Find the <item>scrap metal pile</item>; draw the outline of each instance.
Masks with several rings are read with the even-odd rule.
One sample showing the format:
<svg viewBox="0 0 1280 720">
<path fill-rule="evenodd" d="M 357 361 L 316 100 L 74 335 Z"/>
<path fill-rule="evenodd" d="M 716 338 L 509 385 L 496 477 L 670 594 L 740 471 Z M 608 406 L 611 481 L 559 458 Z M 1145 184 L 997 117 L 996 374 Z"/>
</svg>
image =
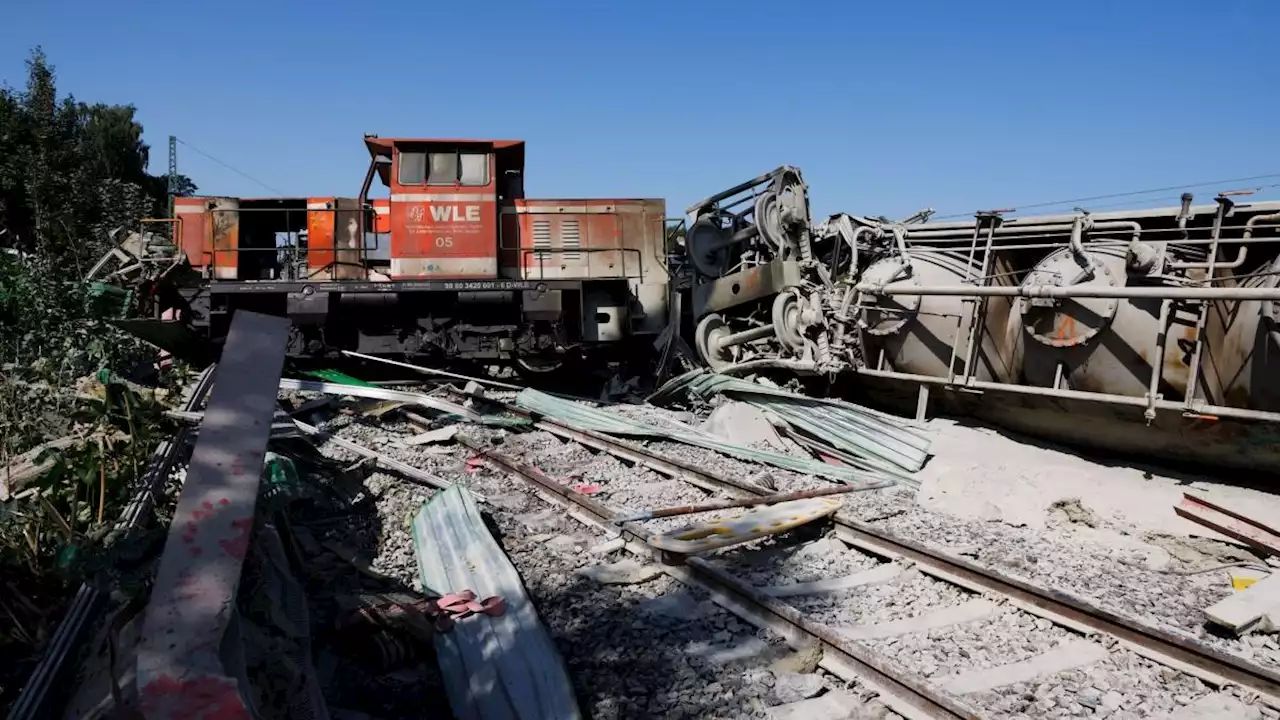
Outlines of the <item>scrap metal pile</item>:
<svg viewBox="0 0 1280 720">
<path fill-rule="evenodd" d="M 1013 526 L 970 523 L 926 511 L 915 500 L 918 473 L 930 459 L 932 440 L 918 424 L 843 401 L 805 397 L 762 383 L 699 370 L 674 378 L 642 403 L 607 404 L 424 368 L 430 388 L 394 389 L 333 372 L 320 381 L 281 378 L 288 321 L 238 311 L 220 365 L 206 373 L 183 409 L 170 414 L 191 428 L 161 449 L 138 498 L 149 503 L 176 467 L 181 480 L 166 541 L 151 560 L 148 592 L 103 594 L 87 585 L 14 711 L 14 717 L 182 717 L 381 718 L 434 716 L 463 718 L 744 717 L 803 718 L 881 717 L 1156 716 L 1217 709 L 1232 717 L 1272 717 L 1280 705 L 1280 646 L 1275 643 L 1274 564 L 1248 563 L 1271 577 L 1227 598 L 1191 573 L 1162 574 L 1091 557 L 1074 544 Z M 1189 502 L 1183 512 L 1266 554 L 1280 553 L 1273 531 L 1225 508 Z M 59 679 L 73 680 L 74 694 L 57 698 L 51 690 Z M 1093 590 L 1098 576 L 1113 578 L 1105 595 Z"/>
</svg>

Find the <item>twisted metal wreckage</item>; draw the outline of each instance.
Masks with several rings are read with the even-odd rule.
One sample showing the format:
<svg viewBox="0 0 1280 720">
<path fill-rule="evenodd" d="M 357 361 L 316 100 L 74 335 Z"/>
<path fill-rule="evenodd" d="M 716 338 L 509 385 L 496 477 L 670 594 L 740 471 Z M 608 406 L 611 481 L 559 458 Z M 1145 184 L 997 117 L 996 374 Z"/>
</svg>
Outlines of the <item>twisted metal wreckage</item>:
<svg viewBox="0 0 1280 720">
<path fill-rule="evenodd" d="M 870 400 L 924 416 L 930 404 L 949 413 L 971 414 L 1025 434 L 1119 452 L 1272 472 L 1280 459 L 1280 328 L 1280 257 L 1277 253 L 1280 202 L 1247 202 L 1248 191 L 1222 192 L 1211 205 L 1194 205 L 1192 194 L 1184 194 L 1178 207 L 1098 213 L 1079 208 L 1072 214 L 1006 218 L 1012 210 L 978 212 L 972 221 L 930 223 L 930 209 L 899 222 L 841 213 L 818 224 L 810 217 L 807 186 L 798 168 L 782 167 L 690 206 L 685 255 L 695 326 L 693 341 L 703 362 L 722 374 L 742 374 L 771 370 L 845 378 Z"/>
</svg>

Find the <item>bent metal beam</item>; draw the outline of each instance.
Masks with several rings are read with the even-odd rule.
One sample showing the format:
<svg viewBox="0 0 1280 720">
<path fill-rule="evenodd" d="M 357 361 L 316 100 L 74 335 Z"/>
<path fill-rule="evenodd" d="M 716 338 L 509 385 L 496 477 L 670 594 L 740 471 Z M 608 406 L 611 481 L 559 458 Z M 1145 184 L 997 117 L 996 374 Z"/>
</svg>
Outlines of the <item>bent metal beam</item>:
<svg viewBox="0 0 1280 720">
<path fill-rule="evenodd" d="M 138 656 L 137 675 L 142 715 L 149 720 L 163 720 L 198 717 L 247 718 L 253 717 L 236 679 L 228 676 L 219 652 L 223 637 L 232 620 L 242 567 L 252 530 L 262 465 L 277 403 L 277 388 L 284 360 L 289 320 L 240 310 L 234 315 L 161 561 L 145 616 Z"/>
</svg>

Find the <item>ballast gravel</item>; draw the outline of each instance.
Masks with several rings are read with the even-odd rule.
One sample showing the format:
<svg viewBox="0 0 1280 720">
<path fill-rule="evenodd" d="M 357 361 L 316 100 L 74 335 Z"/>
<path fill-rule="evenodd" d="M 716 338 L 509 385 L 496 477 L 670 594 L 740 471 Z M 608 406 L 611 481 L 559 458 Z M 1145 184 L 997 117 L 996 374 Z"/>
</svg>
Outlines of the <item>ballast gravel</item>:
<svg viewBox="0 0 1280 720">
<path fill-rule="evenodd" d="M 866 700 L 868 693 L 822 673 L 792 678 L 773 664 L 788 652 L 777 637 L 749 626 L 664 574 L 621 584 L 602 584 L 580 571 L 636 558 L 622 551 L 590 552 L 609 538 L 574 521 L 500 472 L 466 463 L 472 452 L 459 446 L 406 447 L 395 440 L 420 431 L 411 426 L 339 418 L 327 427 L 342 436 L 450 481 L 466 483 L 488 499 L 481 507 L 494 518 L 501 542 L 522 574 L 534 602 L 569 665 L 584 711 L 596 718 L 651 717 L 766 717 L 771 707 L 843 688 Z M 968 520 L 920 508 L 911 489 L 897 488 L 843 496 L 846 514 L 893 534 L 940 548 L 1037 584 L 1078 595 L 1121 614 L 1261 662 L 1280 665 L 1275 636 L 1253 636 L 1242 641 L 1214 637 L 1201 629 L 1201 610 L 1230 591 L 1208 578 L 1159 572 L 1135 545 L 1111 546 L 1069 524 L 1038 530 L 1004 524 L 996 511 L 986 520 Z M 1038 680 L 965 696 L 962 701 L 996 717 L 1161 717 L 1204 696 L 1209 690 L 1196 679 L 1118 650 L 1101 662 Z M 982 620 L 930 631 L 857 642 L 905 668 L 937 683 L 966 670 L 995 667 L 1034 657 L 1075 634 L 1007 606 Z M 543 432 L 518 433 L 465 426 L 468 436 L 499 441 L 499 451 L 517 456 L 570 486 L 585 486 L 597 501 L 626 512 L 701 502 L 722 497 Z M 973 594 L 909 568 L 891 581 L 819 595 L 785 598 L 788 603 L 831 627 L 869 625 L 913 617 L 973 599 Z M 840 577 L 875 567 L 882 562 L 833 539 L 786 535 L 754 542 L 708 556 L 757 588 Z M 407 521 L 433 490 L 376 472 L 367 483 L 383 520 L 374 567 L 414 586 L 418 583 Z M 781 492 L 833 485 L 830 481 L 728 458 L 704 449 L 668 441 L 649 441 L 650 449 L 726 476 L 753 482 L 763 477 Z M 689 517 L 645 523 L 645 529 L 656 533 L 690 521 Z M 655 423 L 666 411 L 627 409 L 618 412 Z M 351 462 L 356 456 L 327 446 L 324 452 Z"/>
</svg>

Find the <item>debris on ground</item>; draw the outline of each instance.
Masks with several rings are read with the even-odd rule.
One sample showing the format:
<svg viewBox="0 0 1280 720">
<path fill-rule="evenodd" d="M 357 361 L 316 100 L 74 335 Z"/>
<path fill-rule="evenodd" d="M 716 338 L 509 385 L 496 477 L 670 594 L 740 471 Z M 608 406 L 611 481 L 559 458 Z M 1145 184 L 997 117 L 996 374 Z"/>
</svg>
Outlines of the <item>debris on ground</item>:
<svg viewBox="0 0 1280 720">
<path fill-rule="evenodd" d="M 1034 508 L 1051 520 L 1046 528 L 1012 527 L 995 501 L 971 523 L 922 508 L 913 496 L 913 474 L 928 460 L 932 441 L 913 424 L 841 401 L 815 399 L 754 382 L 693 371 L 670 382 L 648 404 L 609 406 L 453 373 L 441 374 L 426 393 L 377 385 L 334 371 L 320 371 L 313 380 L 273 379 L 275 395 L 251 507 L 232 545 L 245 551 L 242 577 L 228 607 L 220 677 L 252 691 L 237 699 L 274 717 L 405 718 L 448 705 L 454 717 L 792 717 L 797 718 L 896 717 L 869 688 L 834 672 L 822 645 L 782 638 L 725 611 L 726 599 L 674 580 L 684 571 L 635 554 L 646 543 L 667 553 L 661 562 L 713 562 L 771 599 L 1001 717 L 1064 712 L 1118 716 L 1144 702 L 1153 713 L 1231 704 L 1188 676 L 1150 665 L 1015 609 L 926 575 L 910 563 L 861 554 L 824 519 L 838 512 L 1026 577 L 1138 607 L 1148 622 L 1167 625 L 1171 613 L 1222 626 L 1221 647 L 1280 668 L 1273 578 L 1250 552 L 1208 539 L 1215 552 L 1241 555 L 1229 568 L 1194 548 L 1197 538 L 1173 538 L 1204 574 L 1158 574 L 1132 561 L 1140 540 L 1107 558 L 1088 542 L 1116 528 L 1076 495 Z M 104 717 L 140 706 L 138 648 L 152 641 L 138 597 L 120 595 L 85 644 L 67 717 Z M 551 487 L 619 511 L 597 527 L 546 501 Z M 493 447 L 543 472 L 554 485 L 530 489 L 485 460 Z M 218 396 L 208 408 L 169 412 L 203 441 L 216 440 Z M 679 464 L 706 470 L 760 495 L 745 501 L 684 479 Z M 221 505 L 203 493 L 194 513 L 179 501 L 175 549 Z M 669 458 L 666 467 L 599 451 L 592 439 L 623 438 L 627 447 Z M 201 461 L 195 456 L 182 500 L 201 493 Z M 618 536 L 620 523 L 644 523 L 644 536 Z M 620 378 L 606 398 L 635 391 Z M 175 585 L 183 593 L 205 588 L 192 579 Z M 148 563 L 169 560 L 153 546 Z M 1138 578 L 1118 586 L 1118 571 Z"/>
<path fill-rule="evenodd" d="M 563 421 L 572 427 L 626 437 L 640 437 L 661 438 L 714 451 L 754 463 L 764 464 L 806 474 L 829 478 L 839 482 L 858 483 L 869 479 L 902 481 L 910 479 L 906 475 L 883 466 L 874 461 L 859 467 L 840 467 L 816 460 L 756 449 L 732 442 L 728 442 L 708 433 L 691 428 L 684 430 L 632 420 L 618 413 L 612 413 L 576 404 L 530 389 L 525 389 L 517 395 L 515 404 L 526 411 Z"/>
<path fill-rule="evenodd" d="M 1177 514 L 1271 556 L 1280 557 L 1280 532 L 1257 520 L 1200 497 L 1185 492 L 1181 501 L 1174 509 Z"/>
<path fill-rule="evenodd" d="M 1276 572 L 1265 579 L 1254 583 L 1242 590 L 1205 609 L 1205 615 L 1213 623 L 1238 636 L 1252 632 L 1269 633 L 1280 632 L 1280 572 Z"/>
<path fill-rule="evenodd" d="M 1084 525 L 1091 528 L 1097 528 L 1100 524 L 1100 520 L 1097 515 L 1083 504 L 1080 498 L 1065 498 L 1054 502 L 1048 507 L 1047 511 L 1051 519 L 1060 523 L 1077 524 Z"/>
<path fill-rule="evenodd" d="M 526 716 L 570 719 L 581 717 L 571 683 L 562 660 L 524 590 L 518 572 L 487 530 L 470 492 L 455 484 L 426 503 L 413 522 L 414 547 L 423 587 L 435 593 L 447 593 L 456 588 L 474 588 L 482 595 L 502 598 L 507 610 L 501 614 L 483 613 L 468 621 L 460 621 L 452 632 L 435 636 L 435 646 L 454 715 L 461 720 L 477 720 Z"/>
<path fill-rule="evenodd" d="M 928 457 L 929 439 L 902 420 L 874 410 L 839 400 L 812 397 L 771 388 L 737 378 L 703 371 L 693 371 L 673 379 L 652 394 L 648 402 L 659 405 L 667 405 L 680 398 L 694 402 L 704 402 L 717 395 L 722 395 L 749 403 L 805 435 L 826 445 L 842 455 L 853 456 L 855 465 L 889 471 L 896 469 L 911 472 L 921 469 Z"/>
<path fill-rule="evenodd" d="M 722 439 L 756 448 L 785 452 L 786 448 L 773 425 L 769 421 L 763 411 L 746 403 L 730 401 L 718 405 L 703 424 L 701 429 Z"/>
</svg>

